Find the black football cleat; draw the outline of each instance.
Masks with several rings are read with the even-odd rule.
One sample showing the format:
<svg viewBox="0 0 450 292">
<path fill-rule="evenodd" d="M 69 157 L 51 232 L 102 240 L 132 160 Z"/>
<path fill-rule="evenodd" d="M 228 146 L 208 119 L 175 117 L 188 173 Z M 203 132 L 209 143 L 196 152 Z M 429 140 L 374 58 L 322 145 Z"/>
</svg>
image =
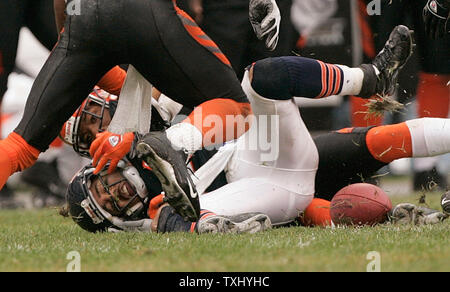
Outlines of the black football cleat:
<svg viewBox="0 0 450 292">
<path fill-rule="evenodd" d="M 365 98 L 369 98 L 376 94 L 380 96 L 393 96 L 396 90 L 399 73 L 413 53 L 414 47 L 415 47 L 413 35 L 414 32 L 404 25 L 399 25 L 393 29 L 387 42 L 382 50 L 374 59 L 371 64 L 365 64 L 360 67 L 365 73 L 362 91 L 359 96 Z M 377 73 L 374 67 L 379 71 Z"/>
<path fill-rule="evenodd" d="M 194 222 L 200 218 L 200 208 L 199 197 L 189 172 L 185 163 L 184 151 L 177 151 L 172 147 L 171 143 L 164 132 L 151 132 L 143 137 L 137 144 L 136 149 L 138 155 L 142 155 L 144 160 L 151 168 L 160 181 L 167 201 L 184 219 Z"/>
<path fill-rule="evenodd" d="M 444 213 L 450 216 L 450 191 L 448 191 L 442 196 L 441 201 L 441 205 Z"/>
</svg>

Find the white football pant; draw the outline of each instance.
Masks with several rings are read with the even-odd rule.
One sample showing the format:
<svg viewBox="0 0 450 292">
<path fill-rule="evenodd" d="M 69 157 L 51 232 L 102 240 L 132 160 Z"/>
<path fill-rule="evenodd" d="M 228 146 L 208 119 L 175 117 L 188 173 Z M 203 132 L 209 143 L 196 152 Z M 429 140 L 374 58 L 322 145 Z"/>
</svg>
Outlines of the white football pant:
<svg viewBox="0 0 450 292">
<path fill-rule="evenodd" d="M 298 107 L 293 100 L 273 100 L 262 97 L 253 90 L 249 81 L 247 72 L 244 78 L 242 85 L 251 103 L 255 119 L 249 131 L 236 142 L 236 149 L 225 169 L 227 176 L 228 184 L 217 190 L 200 196 L 200 203 L 201 207 L 221 215 L 232 215 L 250 212 L 260 212 L 268 215 L 275 226 L 293 221 L 313 200 L 315 176 L 318 166 L 318 152 L 313 140 L 300 115 Z"/>
</svg>

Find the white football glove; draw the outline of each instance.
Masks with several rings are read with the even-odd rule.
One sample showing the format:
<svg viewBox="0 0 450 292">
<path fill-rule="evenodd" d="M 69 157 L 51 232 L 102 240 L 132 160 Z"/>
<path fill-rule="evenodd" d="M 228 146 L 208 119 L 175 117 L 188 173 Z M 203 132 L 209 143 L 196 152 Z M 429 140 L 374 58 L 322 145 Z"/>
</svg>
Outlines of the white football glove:
<svg viewBox="0 0 450 292">
<path fill-rule="evenodd" d="M 281 21 L 281 16 L 280 11 L 277 5 L 275 0 L 249 0 L 249 18 L 254 30 L 257 37 L 261 40 L 265 40 L 266 47 L 272 51 L 275 50 L 278 43 L 279 35 L 279 29 Z"/>
<path fill-rule="evenodd" d="M 417 207 L 416 205 L 408 203 L 403 203 L 396 206 L 391 212 L 389 216 L 390 221 L 394 224 L 404 225 L 408 224 L 417 225 L 430 225 L 439 223 L 443 221 L 449 217 L 445 214 L 438 211 L 423 207 Z"/>
<path fill-rule="evenodd" d="M 113 220 L 113 224 L 118 227 L 122 229 L 121 230 L 113 227 L 108 229 L 107 231 L 111 233 L 132 232 L 150 233 L 152 231 L 151 227 L 152 221 L 151 219 L 146 219 L 135 221 L 124 221 L 118 218 L 114 217 Z"/>
</svg>

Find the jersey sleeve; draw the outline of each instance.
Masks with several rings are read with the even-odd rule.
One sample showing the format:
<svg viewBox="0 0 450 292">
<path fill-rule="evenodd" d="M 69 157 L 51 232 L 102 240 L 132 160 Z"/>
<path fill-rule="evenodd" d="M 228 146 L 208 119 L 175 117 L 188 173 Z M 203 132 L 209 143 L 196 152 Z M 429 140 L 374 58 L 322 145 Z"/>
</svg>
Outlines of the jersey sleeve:
<svg viewBox="0 0 450 292">
<path fill-rule="evenodd" d="M 123 85 L 127 74 L 125 70 L 124 70 L 118 66 L 116 66 L 104 75 L 97 85 L 102 89 L 114 95 L 119 96 Z"/>
</svg>

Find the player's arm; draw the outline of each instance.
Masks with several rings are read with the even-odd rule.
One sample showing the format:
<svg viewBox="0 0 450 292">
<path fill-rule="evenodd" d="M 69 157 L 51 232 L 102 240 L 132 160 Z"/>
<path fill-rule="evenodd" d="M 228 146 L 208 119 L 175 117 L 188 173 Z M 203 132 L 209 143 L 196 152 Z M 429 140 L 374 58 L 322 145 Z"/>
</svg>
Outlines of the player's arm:
<svg viewBox="0 0 450 292">
<path fill-rule="evenodd" d="M 107 72 L 97 84 L 99 87 L 108 92 L 117 96 L 119 96 L 123 85 L 125 81 L 127 73 L 127 72 L 118 66 L 114 66 L 109 72 Z"/>
<path fill-rule="evenodd" d="M 66 4 L 66 0 L 54 0 L 54 4 L 55 18 L 57 29 L 59 32 L 63 29 L 66 16 L 65 14 Z"/>
</svg>

